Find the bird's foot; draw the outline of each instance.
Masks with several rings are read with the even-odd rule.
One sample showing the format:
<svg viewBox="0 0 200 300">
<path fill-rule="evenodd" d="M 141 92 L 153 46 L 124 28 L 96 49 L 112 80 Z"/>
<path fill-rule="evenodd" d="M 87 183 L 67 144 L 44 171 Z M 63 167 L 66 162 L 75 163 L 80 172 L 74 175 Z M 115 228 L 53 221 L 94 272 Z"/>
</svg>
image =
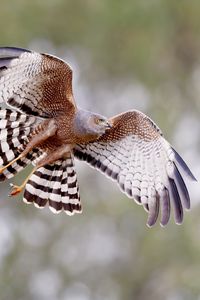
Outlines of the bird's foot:
<svg viewBox="0 0 200 300">
<path fill-rule="evenodd" d="M 24 186 L 19 186 L 11 184 L 10 184 L 12 188 L 11 192 L 10 192 L 9 196 L 16 196 L 17 195 L 22 191 L 23 187 Z"/>
<path fill-rule="evenodd" d="M 5 169 L 5 167 L 1 167 L 0 170 L 0 174 L 2 174 Z"/>
</svg>

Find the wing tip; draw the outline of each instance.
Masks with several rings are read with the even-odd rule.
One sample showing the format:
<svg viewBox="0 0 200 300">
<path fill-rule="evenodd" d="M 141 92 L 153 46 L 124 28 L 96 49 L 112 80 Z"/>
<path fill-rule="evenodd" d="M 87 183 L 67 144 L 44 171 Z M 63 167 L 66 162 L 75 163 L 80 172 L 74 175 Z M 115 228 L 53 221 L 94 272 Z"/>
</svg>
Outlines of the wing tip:
<svg viewBox="0 0 200 300">
<path fill-rule="evenodd" d="M 175 162 L 177 162 L 179 166 L 183 169 L 185 174 L 192 180 L 197 182 L 197 179 L 196 178 L 191 171 L 184 160 L 183 159 L 173 147 L 172 149 L 175 156 Z"/>
<path fill-rule="evenodd" d="M 160 223 L 159 223 L 162 228 L 164 228 L 168 225 L 169 221 L 169 217 L 167 221 L 165 221 L 161 220 Z"/>
<path fill-rule="evenodd" d="M 152 228 L 153 226 L 154 225 L 150 225 L 147 221 L 146 225 L 148 228 Z"/>
<path fill-rule="evenodd" d="M 165 224 L 161 222 L 159 223 L 160 225 L 160 227 L 164 229 L 165 227 L 166 229 L 166 225 L 168 224 L 168 222 Z"/>
<path fill-rule="evenodd" d="M 0 56 L 10 56 L 10 57 L 18 55 L 16 56 L 18 56 L 22 53 L 27 52 L 31 53 L 32 51 L 29 50 L 24 48 L 20 48 L 16 47 L 7 46 L 5 47 L 0 47 Z"/>
<path fill-rule="evenodd" d="M 174 164 L 174 170 L 173 174 L 174 174 L 173 178 L 179 192 L 182 204 L 183 204 L 184 208 L 189 210 L 190 208 L 190 196 L 186 185 L 183 179 L 181 174 L 178 169 L 175 163 Z"/>
<path fill-rule="evenodd" d="M 175 220 L 175 224 L 180 226 L 181 224 L 182 226 L 183 220 L 183 219 L 179 220 Z"/>
</svg>

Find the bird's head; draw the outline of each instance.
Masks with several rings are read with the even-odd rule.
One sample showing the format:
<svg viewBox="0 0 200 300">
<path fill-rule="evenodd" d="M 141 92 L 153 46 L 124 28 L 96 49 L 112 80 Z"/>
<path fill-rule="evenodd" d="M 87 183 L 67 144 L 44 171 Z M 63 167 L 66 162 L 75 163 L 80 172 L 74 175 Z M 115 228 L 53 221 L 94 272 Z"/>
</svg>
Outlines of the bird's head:
<svg viewBox="0 0 200 300">
<path fill-rule="evenodd" d="M 93 136 L 95 137 L 103 135 L 106 131 L 107 130 L 111 128 L 112 126 L 111 122 L 105 117 L 99 114 L 94 113 L 84 110 L 81 109 L 76 113 L 74 127 L 75 125 L 75 130 L 79 136 Z"/>
<path fill-rule="evenodd" d="M 88 128 L 96 133 L 101 135 L 105 133 L 105 131 L 111 128 L 112 126 L 111 122 L 105 117 L 101 115 L 97 114 L 91 114 L 91 115 L 88 119 Z"/>
</svg>

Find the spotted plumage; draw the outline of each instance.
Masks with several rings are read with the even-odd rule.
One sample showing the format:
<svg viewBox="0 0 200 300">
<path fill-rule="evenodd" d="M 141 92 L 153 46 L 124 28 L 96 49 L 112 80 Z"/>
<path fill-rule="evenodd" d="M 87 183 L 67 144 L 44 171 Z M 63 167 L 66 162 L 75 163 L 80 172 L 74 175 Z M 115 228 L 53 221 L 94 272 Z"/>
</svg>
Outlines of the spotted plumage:
<svg viewBox="0 0 200 300">
<path fill-rule="evenodd" d="M 50 209 L 55 213 L 64 210 L 69 216 L 82 211 L 74 161 L 74 157 L 87 162 L 93 167 L 99 170 L 115 181 L 126 195 L 132 198 L 148 212 L 147 224 L 150 226 L 155 225 L 160 211 L 161 217 L 160 222 L 163 226 L 168 223 L 171 211 L 171 205 L 173 205 L 176 223 L 180 224 L 183 219 L 183 208 L 190 209 L 190 199 L 187 188 L 182 175 L 188 175 L 193 181 L 195 179 L 188 167 L 179 155 L 164 138 L 160 130 L 152 120 L 139 111 L 133 110 L 108 119 L 103 116 L 78 108 L 75 103 L 72 90 L 72 70 L 67 63 L 51 55 L 38 53 L 23 49 L 6 47 L 8 48 L 0 48 L 0 103 L 6 104 L 10 108 L 1 108 L 0 114 L 0 181 L 10 178 L 29 164 L 33 164 L 33 171 L 20 186 L 13 186 L 11 196 L 18 194 L 25 187 L 23 200 L 27 203 L 33 203 L 37 208 L 42 208 L 48 203 Z"/>
</svg>

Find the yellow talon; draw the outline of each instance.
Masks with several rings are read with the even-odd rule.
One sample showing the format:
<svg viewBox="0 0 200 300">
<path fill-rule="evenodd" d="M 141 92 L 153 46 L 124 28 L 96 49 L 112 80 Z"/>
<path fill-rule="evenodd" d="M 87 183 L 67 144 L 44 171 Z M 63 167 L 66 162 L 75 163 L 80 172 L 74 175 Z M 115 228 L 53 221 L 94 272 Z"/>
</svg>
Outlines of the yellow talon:
<svg viewBox="0 0 200 300">
<path fill-rule="evenodd" d="M 15 196 L 21 192 L 23 188 L 23 186 L 19 186 L 11 184 L 12 188 L 11 192 L 10 192 L 9 196 Z"/>
<path fill-rule="evenodd" d="M 11 184 L 12 189 L 9 195 L 9 196 L 13 196 L 17 195 L 22 191 L 29 179 L 32 175 L 37 169 L 39 167 L 35 166 L 29 175 L 20 186 L 15 185 L 11 183 L 10 186 Z"/>
</svg>

